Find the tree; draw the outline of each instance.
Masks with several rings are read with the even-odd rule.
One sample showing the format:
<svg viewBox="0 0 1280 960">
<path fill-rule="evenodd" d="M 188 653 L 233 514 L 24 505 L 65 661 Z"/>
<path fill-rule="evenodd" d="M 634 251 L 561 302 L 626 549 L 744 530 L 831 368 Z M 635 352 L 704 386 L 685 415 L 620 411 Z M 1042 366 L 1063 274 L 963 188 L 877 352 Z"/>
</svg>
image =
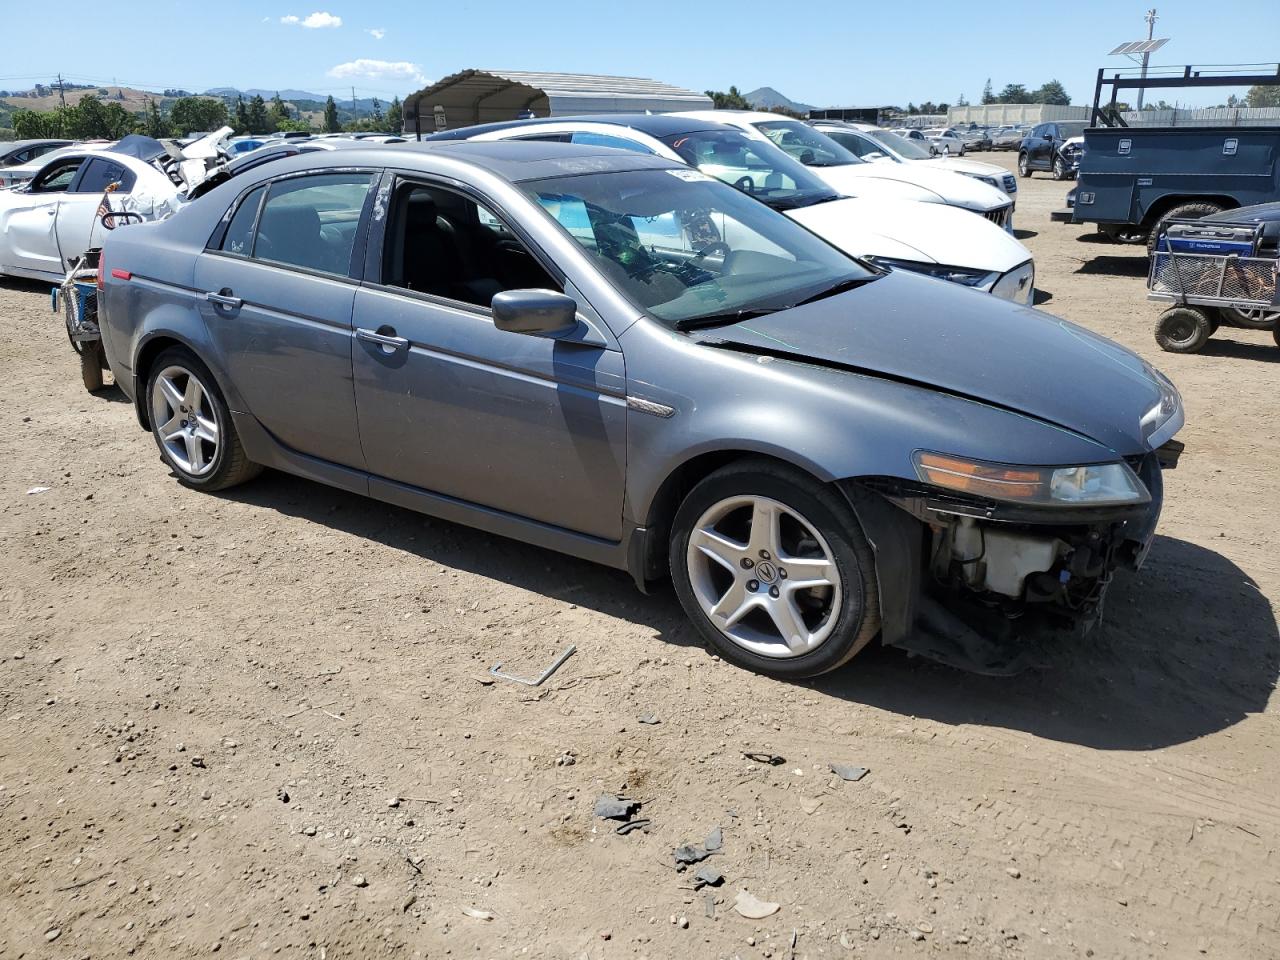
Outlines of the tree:
<svg viewBox="0 0 1280 960">
<path fill-rule="evenodd" d="M 960 107 L 966 107 L 970 105 L 969 102 L 963 93 L 956 99 L 955 106 Z"/>
<path fill-rule="evenodd" d="M 730 86 L 727 93 L 716 91 L 704 91 L 713 100 L 715 109 L 733 109 L 748 110 L 753 109 L 751 104 L 741 95 L 736 86 Z"/>
<path fill-rule="evenodd" d="M 327 98 L 324 109 L 323 125 L 325 132 L 332 133 L 340 132 L 341 127 L 338 118 L 336 102 L 331 94 Z"/>
<path fill-rule="evenodd" d="M 1065 106 L 1070 104 L 1069 96 L 1060 82 L 1054 79 L 1044 84 L 1032 94 L 1032 102 L 1044 104 Z"/>
<path fill-rule="evenodd" d="M 991 79 L 988 78 L 983 88 L 981 99 L 981 104 L 986 105 L 991 104 L 996 102 L 996 98 L 993 92 Z"/>
<path fill-rule="evenodd" d="M 13 112 L 12 123 L 16 139 L 42 139 L 59 137 L 62 132 L 58 122 L 57 111 L 44 112 L 23 109 Z"/>
<path fill-rule="evenodd" d="M 170 123 L 176 136 L 184 136 L 193 132 L 211 132 L 225 125 L 228 118 L 227 108 L 223 100 L 206 97 L 189 96 L 181 98 L 175 101 L 170 110 Z"/>
<path fill-rule="evenodd" d="M 284 103 L 277 92 L 272 98 L 267 114 L 267 121 L 271 132 L 286 129 L 285 125 L 292 120 L 289 110 L 288 105 Z"/>
<path fill-rule="evenodd" d="M 251 133 L 264 133 L 271 132 L 269 128 L 269 121 L 265 102 L 260 95 L 256 95 L 250 100 L 247 112 L 248 123 Z"/>
<path fill-rule="evenodd" d="M 170 125 L 161 113 L 159 106 L 154 99 L 148 98 L 142 122 L 143 131 L 146 135 L 158 139 L 171 136 Z"/>
<path fill-rule="evenodd" d="M 1249 88 L 1244 99 L 1248 107 L 1280 107 L 1280 86 L 1264 86 L 1256 85 Z"/>
<path fill-rule="evenodd" d="M 1005 86 L 997 98 L 996 102 L 1003 103 L 1008 103 L 1023 104 L 1031 102 L 1030 94 L 1024 85 L 1016 83 L 1010 83 Z"/>
<path fill-rule="evenodd" d="M 233 123 L 235 133 L 240 135 L 249 134 L 251 131 L 247 108 L 241 95 L 237 95 Z"/>
<path fill-rule="evenodd" d="M 386 125 L 387 131 L 399 135 L 403 130 L 403 107 L 399 97 L 394 97 L 388 106 L 386 116 Z"/>
</svg>

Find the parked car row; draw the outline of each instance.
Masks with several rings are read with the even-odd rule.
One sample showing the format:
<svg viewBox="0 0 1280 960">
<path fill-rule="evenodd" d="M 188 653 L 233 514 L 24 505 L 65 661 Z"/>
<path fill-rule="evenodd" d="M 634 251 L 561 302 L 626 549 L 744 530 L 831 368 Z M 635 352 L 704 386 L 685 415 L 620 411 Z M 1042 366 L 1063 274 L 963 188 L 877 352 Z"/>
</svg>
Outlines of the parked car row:
<svg viewBox="0 0 1280 960">
<path fill-rule="evenodd" d="M 308 151 L 243 168 L 167 219 L 113 232 L 101 253 L 99 308 L 106 359 L 170 470 L 186 486 L 215 491 L 248 480 L 265 465 L 629 571 L 642 587 L 669 576 L 687 614 L 708 642 L 731 662 L 784 677 L 810 677 L 844 663 L 875 637 L 998 670 L 1014 666 L 1025 635 L 1041 617 L 1092 623 L 1114 569 L 1143 561 L 1161 506 L 1160 456 L 1184 420 L 1177 390 L 1138 356 L 1069 323 L 886 263 L 848 257 L 804 227 L 795 212 L 845 203 L 765 137 L 676 116 L 562 130 L 538 124 L 416 144 Z M 652 150 L 613 147 L 634 133 L 651 138 Z M 981 225 L 982 219 L 942 205 L 915 204 Z"/>
</svg>

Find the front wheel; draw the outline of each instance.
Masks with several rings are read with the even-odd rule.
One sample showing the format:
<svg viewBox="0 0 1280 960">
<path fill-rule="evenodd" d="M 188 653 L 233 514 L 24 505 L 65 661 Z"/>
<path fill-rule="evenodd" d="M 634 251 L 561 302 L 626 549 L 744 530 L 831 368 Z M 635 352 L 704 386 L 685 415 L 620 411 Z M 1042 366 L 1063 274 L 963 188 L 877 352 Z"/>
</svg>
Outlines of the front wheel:
<svg viewBox="0 0 1280 960">
<path fill-rule="evenodd" d="M 730 663 L 780 678 L 801 679 L 825 673 L 847 662 L 875 636 L 880 626 L 874 555 L 853 510 L 838 492 L 796 469 L 768 461 L 745 461 L 717 470 L 694 487 L 676 513 L 670 545 L 670 565 L 676 591 L 687 614 L 708 643 Z"/>
<path fill-rule="evenodd" d="M 1053 170 L 1053 175 L 1055 180 L 1062 181 L 1070 178 L 1070 171 L 1066 163 L 1063 158 L 1058 157 L 1054 159 Z"/>
<path fill-rule="evenodd" d="M 152 431 L 162 458 L 183 485 L 207 491 L 221 490 L 246 481 L 259 473 L 262 467 L 248 460 L 235 429 L 229 410 L 208 368 L 186 348 L 176 347 L 163 351 L 151 366 L 146 393 Z"/>
<path fill-rule="evenodd" d="M 1019 154 L 1017 166 L 1019 176 L 1023 178 L 1031 178 L 1031 173 L 1029 163 L 1029 158 L 1025 152 Z"/>
</svg>

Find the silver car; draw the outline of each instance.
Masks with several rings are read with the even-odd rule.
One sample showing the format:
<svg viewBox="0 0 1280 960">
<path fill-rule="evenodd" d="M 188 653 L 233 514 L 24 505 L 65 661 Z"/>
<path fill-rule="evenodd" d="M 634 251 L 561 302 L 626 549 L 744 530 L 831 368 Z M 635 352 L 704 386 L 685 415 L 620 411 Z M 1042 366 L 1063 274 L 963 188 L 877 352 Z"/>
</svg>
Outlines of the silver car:
<svg viewBox="0 0 1280 960">
<path fill-rule="evenodd" d="M 115 231 L 102 250 L 100 320 L 107 359 L 170 470 L 183 485 L 213 491 L 246 481 L 266 466 L 629 571 L 643 590 L 667 578 L 705 641 L 734 663 L 787 678 L 810 677 L 841 665 L 874 638 L 987 669 L 1011 669 L 1040 620 L 1092 622 L 1114 570 L 1143 560 L 1161 507 L 1161 461 L 1174 457 L 1182 403 L 1171 384 L 1136 355 L 1064 321 L 934 279 L 849 258 L 774 209 L 685 165 L 628 151 L 543 142 L 396 145 L 299 155 L 261 164 L 221 184 L 168 220 Z"/>
</svg>

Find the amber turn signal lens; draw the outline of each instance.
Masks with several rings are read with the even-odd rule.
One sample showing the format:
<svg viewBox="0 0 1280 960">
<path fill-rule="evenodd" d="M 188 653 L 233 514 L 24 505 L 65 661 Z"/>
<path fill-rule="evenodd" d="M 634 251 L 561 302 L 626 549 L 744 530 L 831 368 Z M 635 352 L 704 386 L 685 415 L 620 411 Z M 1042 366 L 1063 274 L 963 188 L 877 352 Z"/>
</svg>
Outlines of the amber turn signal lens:
<svg viewBox="0 0 1280 960">
<path fill-rule="evenodd" d="M 1038 469 L 976 462 L 938 454 L 922 452 L 916 455 L 917 472 L 923 481 L 939 486 L 973 494 L 1004 499 L 1035 500 L 1043 494 L 1048 479 L 1044 471 Z"/>
</svg>

